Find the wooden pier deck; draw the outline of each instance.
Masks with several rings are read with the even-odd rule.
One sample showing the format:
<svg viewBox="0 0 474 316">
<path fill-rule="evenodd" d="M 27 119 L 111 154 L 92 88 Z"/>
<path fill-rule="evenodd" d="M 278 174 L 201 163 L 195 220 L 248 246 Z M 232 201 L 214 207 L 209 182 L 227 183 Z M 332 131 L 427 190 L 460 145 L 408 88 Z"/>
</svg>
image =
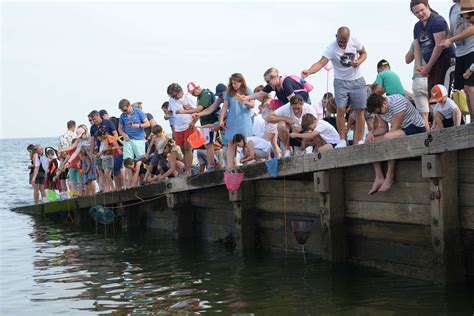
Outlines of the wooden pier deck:
<svg viewBox="0 0 474 316">
<path fill-rule="evenodd" d="M 126 218 L 124 226 L 140 228 L 155 227 L 169 230 L 177 238 L 195 237 L 212 241 L 221 240 L 233 240 L 238 251 L 256 247 L 273 250 L 296 250 L 300 248 L 292 235 L 290 222 L 300 220 L 313 221 L 312 232 L 305 248 L 328 260 L 340 262 L 354 262 L 399 274 L 444 284 L 461 283 L 474 278 L 474 123 L 394 140 L 342 148 L 322 154 L 312 154 L 279 160 L 278 177 L 270 177 L 264 163 L 238 167 L 244 174 L 244 183 L 238 192 L 229 194 L 225 188 L 222 170 L 210 172 L 186 178 L 182 177 L 159 183 L 150 184 L 131 189 L 37 205 L 18 207 L 14 211 L 35 215 L 66 214 L 73 212 L 75 221 L 87 222 L 87 209 L 98 204 L 112 206 L 121 211 Z M 389 192 L 367 196 L 373 177 L 372 162 L 397 159 L 395 184 Z"/>
</svg>

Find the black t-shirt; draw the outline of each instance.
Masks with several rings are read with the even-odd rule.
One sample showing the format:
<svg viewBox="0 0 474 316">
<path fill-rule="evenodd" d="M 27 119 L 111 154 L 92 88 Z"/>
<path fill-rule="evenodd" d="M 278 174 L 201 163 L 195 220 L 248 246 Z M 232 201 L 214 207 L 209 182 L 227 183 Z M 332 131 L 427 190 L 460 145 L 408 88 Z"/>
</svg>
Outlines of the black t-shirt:
<svg viewBox="0 0 474 316">
<path fill-rule="evenodd" d="M 295 90 L 302 90 L 303 86 L 298 82 L 297 82 L 290 77 L 286 77 L 284 80 L 282 86 L 284 87 L 280 90 L 276 92 L 276 97 L 281 101 L 283 105 L 289 102 L 288 98 L 287 97 L 294 93 Z M 307 102 L 309 98 L 309 96 L 307 92 L 303 90 L 304 91 L 299 91 L 295 93 L 299 95 Z M 264 92 L 269 93 L 273 91 L 275 91 L 268 83 L 263 89 Z"/>
<path fill-rule="evenodd" d="M 116 130 L 118 131 L 119 121 L 120 120 L 116 117 L 112 116 L 109 120 L 113 123 Z"/>
<path fill-rule="evenodd" d="M 144 129 L 145 134 L 145 138 L 148 138 L 151 133 L 151 126 Z M 155 118 L 153 116 L 151 113 L 150 113 L 146 113 L 146 116 L 149 122 L 150 121 Z"/>
</svg>

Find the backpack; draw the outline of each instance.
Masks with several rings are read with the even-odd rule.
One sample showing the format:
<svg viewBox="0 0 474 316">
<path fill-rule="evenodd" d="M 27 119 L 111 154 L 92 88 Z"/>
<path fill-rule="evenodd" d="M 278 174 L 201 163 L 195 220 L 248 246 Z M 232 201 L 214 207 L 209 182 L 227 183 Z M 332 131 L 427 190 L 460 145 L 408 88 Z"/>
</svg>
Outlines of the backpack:
<svg viewBox="0 0 474 316">
<path fill-rule="evenodd" d="M 306 81 L 305 79 L 295 75 L 291 75 L 287 76 L 282 76 L 281 79 L 281 85 L 283 85 L 284 80 L 288 77 L 289 77 L 296 82 L 300 84 L 303 88 L 304 89 L 298 89 L 293 91 L 295 92 L 299 92 L 304 91 L 308 93 L 312 91 L 314 89 L 313 85 Z"/>
</svg>

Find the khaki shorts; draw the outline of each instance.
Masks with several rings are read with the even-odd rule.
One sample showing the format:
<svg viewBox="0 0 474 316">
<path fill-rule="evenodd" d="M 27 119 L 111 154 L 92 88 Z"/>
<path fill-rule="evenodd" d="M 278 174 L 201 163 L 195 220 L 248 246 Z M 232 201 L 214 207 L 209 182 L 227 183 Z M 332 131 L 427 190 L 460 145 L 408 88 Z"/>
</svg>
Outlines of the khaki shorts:
<svg viewBox="0 0 474 316">
<path fill-rule="evenodd" d="M 429 111 L 428 84 L 427 78 L 417 77 L 413 79 L 412 88 L 413 92 L 413 96 L 415 103 L 416 107 L 419 111 L 423 113 L 428 113 Z"/>
</svg>

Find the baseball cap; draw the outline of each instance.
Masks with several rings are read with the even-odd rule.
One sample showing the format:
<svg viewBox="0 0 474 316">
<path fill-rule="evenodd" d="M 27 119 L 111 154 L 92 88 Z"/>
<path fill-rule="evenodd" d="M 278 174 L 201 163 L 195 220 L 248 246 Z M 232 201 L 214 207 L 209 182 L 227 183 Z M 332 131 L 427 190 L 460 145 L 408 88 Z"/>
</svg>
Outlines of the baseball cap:
<svg viewBox="0 0 474 316">
<path fill-rule="evenodd" d="M 201 87 L 195 82 L 189 82 L 187 85 L 187 89 L 190 94 L 193 94 L 195 90 L 195 89 Z"/>
<path fill-rule="evenodd" d="M 389 62 L 387 60 L 384 59 L 380 60 L 377 64 L 377 68 L 379 68 L 383 66 L 390 66 Z"/>
<path fill-rule="evenodd" d="M 225 92 L 227 88 L 225 84 L 220 83 L 216 86 L 216 87 L 215 91 L 216 90 L 215 94 L 217 97 L 221 97 L 224 92 Z"/>
<path fill-rule="evenodd" d="M 442 99 L 448 95 L 447 89 L 442 85 L 440 84 L 436 84 L 431 90 L 431 97 L 429 100 L 429 102 L 440 102 Z"/>
</svg>

